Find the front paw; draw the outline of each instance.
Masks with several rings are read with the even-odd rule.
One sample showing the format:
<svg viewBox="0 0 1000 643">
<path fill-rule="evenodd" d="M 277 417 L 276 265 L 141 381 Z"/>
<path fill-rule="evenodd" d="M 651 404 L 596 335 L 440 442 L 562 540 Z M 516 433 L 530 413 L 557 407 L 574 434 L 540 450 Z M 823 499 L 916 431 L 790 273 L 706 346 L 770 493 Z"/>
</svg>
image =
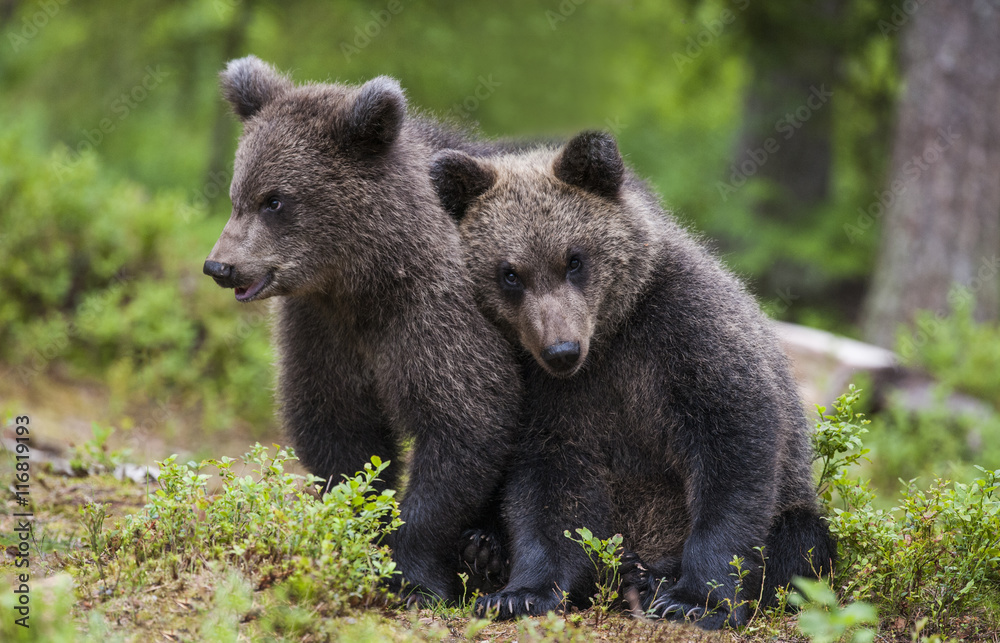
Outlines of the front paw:
<svg viewBox="0 0 1000 643">
<path fill-rule="evenodd" d="M 540 592 L 526 589 L 503 591 L 478 598 L 475 605 L 475 614 L 481 618 L 491 618 L 495 620 L 506 620 L 524 616 L 544 615 L 550 611 L 560 611 L 564 606 L 563 597 L 554 590 Z"/>
</svg>

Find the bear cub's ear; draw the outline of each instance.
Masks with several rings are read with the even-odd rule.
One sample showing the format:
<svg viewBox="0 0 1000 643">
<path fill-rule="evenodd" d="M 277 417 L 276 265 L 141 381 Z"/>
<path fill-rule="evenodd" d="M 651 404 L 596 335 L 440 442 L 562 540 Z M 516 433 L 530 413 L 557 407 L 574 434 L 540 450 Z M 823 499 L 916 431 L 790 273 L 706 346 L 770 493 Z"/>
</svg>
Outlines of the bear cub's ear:
<svg viewBox="0 0 1000 643">
<path fill-rule="evenodd" d="M 386 76 L 380 76 L 369 81 L 360 88 L 350 111 L 346 135 L 348 146 L 368 152 L 381 152 L 396 140 L 401 130 L 406 113 L 406 99 L 398 81 Z"/>
<path fill-rule="evenodd" d="M 553 168 L 555 176 L 566 183 L 573 185 L 600 196 L 613 199 L 617 197 L 624 180 L 625 170 L 623 161 L 614 138 L 605 132 L 589 131 L 580 134 L 569 141 L 555 161 Z"/>
<path fill-rule="evenodd" d="M 486 192 L 496 182 L 496 175 L 494 171 L 463 152 L 452 150 L 439 153 L 433 158 L 430 171 L 430 176 L 443 208 L 454 218 L 459 221 L 463 218 L 469 205 L 472 201 Z"/>
<path fill-rule="evenodd" d="M 266 105 L 282 94 L 292 89 L 293 85 L 289 79 L 275 70 L 275 68 L 254 56 L 250 55 L 243 58 L 232 60 L 220 74 L 220 82 L 223 96 L 231 105 L 235 113 L 244 121 L 250 119 Z"/>
</svg>

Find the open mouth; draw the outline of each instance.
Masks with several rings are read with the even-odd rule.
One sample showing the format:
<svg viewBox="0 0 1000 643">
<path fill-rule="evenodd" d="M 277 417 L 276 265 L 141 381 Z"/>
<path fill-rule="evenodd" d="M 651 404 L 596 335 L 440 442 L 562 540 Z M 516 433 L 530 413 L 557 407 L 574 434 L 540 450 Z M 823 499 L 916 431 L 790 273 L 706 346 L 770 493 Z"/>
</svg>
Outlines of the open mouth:
<svg viewBox="0 0 1000 643">
<path fill-rule="evenodd" d="M 262 279 L 248 287 L 239 287 L 235 288 L 235 297 L 237 301 L 245 302 L 253 300 L 256 296 L 270 284 L 273 278 L 273 272 L 268 272 Z"/>
</svg>

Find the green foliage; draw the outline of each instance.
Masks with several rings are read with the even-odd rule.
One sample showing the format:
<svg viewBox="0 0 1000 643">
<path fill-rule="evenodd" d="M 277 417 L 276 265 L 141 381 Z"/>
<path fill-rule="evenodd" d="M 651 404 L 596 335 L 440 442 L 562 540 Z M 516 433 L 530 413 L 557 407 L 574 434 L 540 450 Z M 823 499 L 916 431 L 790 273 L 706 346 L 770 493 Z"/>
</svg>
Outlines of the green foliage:
<svg viewBox="0 0 1000 643">
<path fill-rule="evenodd" d="M 899 330 L 897 351 L 911 365 L 925 370 L 948 388 L 964 392 L 990 403 L 1000 412 L 1000 323 L 977 323 L 974 317 L 975 306 L 973 296 L 967 289 L 956 288 L 948 299 L 954 304 L 951 314 L 947 315 L 924 311 L 918 314 L 913 328 Z"/>
<path fill-rule="evenodd" d="M 517 640 L 532 643 L 584 643 L 594 640 L 593 633 L 581 627 L 581 620 L 557 615 L 551 611 L 544 616 L 532 619 L 520 619 L 517 623 Z"/>
<path fill-rule="evenodd" d="M 900 480 L 930 480 L 939 477 L 968 482 L 978 475 L 974 462 L 990 467 L 1000 467 L 1000 413 L 981 414 L 961 413 L 946 407 L 943 400 L 948 391 L 943 387 L 936 387 L 935 395 L 940 400 L 929 408 L 916 411 L 909 407 L 904 398 L 891 395 L 889 406 L 873 420 L 871 436 L 866 443 L 871 449 L 871 466 L 865 467 L 865 474 L 871 476 L 872 484 L 884 494 L 897 489 Z"/>
<path fill-rule="evenodd" d="M 279 448 L 274 456 L 258 443 L 243 459 L 243 467 L 252 467 L 251 473 L 236 473 L 237 461 L 229 458 L 177 465 L 175 455 L 161 463 L 159 486 L 143 512 L 127 516 L 111 534 L 94 536 L 98 516 L 87 514 L 92 552 L 100 561 L 101 589 L 95 588 L 86 559 L 82 563 L 85 591 L 112 595 L 119 591 L 119 583 L 130 583 L 137 589 L 157 575 L 195 574 L 207 566 L 223 564 L 232 571 L 226 586 L 219 589 L 230 603 L 216 603 L 216 626 L 230 621 L 236 605 L 243 605 L 243 582 L 233 575 L 237 572 L 267 586 L 280 581 L 283 593 L 293 602 L 324 605 L 325 612 L 336 615 L 348 607 L 380 599 L 379 583 L 393 574 L 395 567 L 386 546 L 380 544 L 381 536 L 400 524 L 392 490 L 377 493 L 372 484 L 387 465 L 374 457 L 364 471 L 333 486 L 318 499 L 314 488 L 319 479 L 285 472 L 285 465 L 295 457 L 289 450 Z M 211 475 L 201 472 L 208 467 L 217 468 L 222 489 L 213 494 L 207 490 Z"/>
<path fill-rule="evenodd" d="M 868 452 L 867 448 L 863 450 L 861 436 L 869 432 L 863 427 L 871 422 L 853 410 L 858 403 L 863 392 L 850 383 L 848 392 L 835 399 L 833 414 L 826 414 L 826 407 L 818 406 L 817 410 L 819 418 L 816 429 L 811 437 L 814 454 L 814 461 L 820 462 L 820 471 L 818 481 L 818 491 L 821 498 L 828 504 L 832 500 L 833 490 L 837 483 L 845 479 L 848 467 L 857 464 Z"/>
<path fill-rule="evenodd" d="M 200 274 L 201 258 L 211 246 L 211 241 L 199 241 L 204 213 L 171 194 L 150 195 L 132 182 L 110 179 L 93 153 L 71 160 L 63 150 L 46 157 L 32 152 L 26 133 L 13 128 L 0 132 L 0 257 L 0 360 L 14 367 L 15 375 L 25 384 L 55 367 L 67 367 L 74 376 L 101 381 L 111 388 L 118 411 L 127 410 L 130 400 L 144 400 L 161 409 L 200 408 L 207 429 L 229 426 L 234 416 L 259 424 L 272 421 L 270 352 L 264 314 L 246 315 L 209 280 Z M 166 413 L 135 421 L 149 429 L 158 429 Z M 180 218 L 178 212 L 195 213 Z"/>
<path fill-rule="evenodd" d="M 78 473 L 87 473 L 91 474 L 112 472 L 119 466 L 125 463 L 131 452 L 127 449 L 111 449 L 108 442 L 114 431 L 113 427 L 103 427 L 95 422 L 91 424 L 92 438 L 69 448 L 69 460 L 71 468 Z"/>
<path fill-rule="evenodd" d="M 630 160 L 683 218 L 721 242 L 736 270 L 767 286 L 759 294 L 770 300 L 789 266 L 808 276 L 802 285 L 816 292 L 838 280 L 859 279 L 871 265 L 878 239 L 873 230 L 854 243 L 843 232 L 844 223 L 855 223 L 882 187 L 893 95 L 898 84 L 895 38 L 886 38 L 875 25 L 892 11 L 874 0 L 854 0 L 838 5 L 837 18 L 818 23 L 793 10 L 727 0 L 639 0 L 630 4 L 512 1 L 504 3 L 401 3 L 402 11 L 381 26 L 372 16 L 386 7 L 356 0 L 333 3 L 299 0 L 284 3 L 280 12 L 265 4 L 224 0 L 209 3 L 150 0 L 140 6 L 122 2 L 62 4 L 36 37 L 12 47 L 0 61 L 5 87 L 0 103 L 5 122 L 35 121 L 39 145 L 66 144 L 72 161 L 93 147 L 112 171 L 156 188 L 174 188 L 212 201 L 214 215 L 229 209 L 224 196 L 238 127 L 218 97 L 217 74 L 227 60 L 250 52 L 294 72 L 297 80 L 361 81 L 383 73 L 400 78 L 414 105 L 497 136 L 566 135 L 588 127 L 614 130 Z M 776 221 L 753 211 L 762 193 L 775 189 L 757 176 L 726 201 L 716 188 L 746 156 L 741 129 L 754 110 L 746 108 L 747 88 L 769 84 L 768 60 L 783 70 L 821 65 L 811 76 L 836 94 L 822 114 L 830 116 L 832 157 L 828 203 L 790 219 Z M 8 38 L 40 10 L 35 3 L 21 3 L 12 10 Z M 797 290 L 798 304 L 784 314 L 801 319 L 824 299 Z M 155 87 L 144 90 L 150 68 L 157 71 Z M 121 101 L 138 89 L 142 101 Z M 763 124 L 772 131 L 779 114 Z"/>
<path fill-rule="evenodd" d="M 1000 592 L 1000 480 L 1000 471 L 980 470 L 983 475 L 970 484 L 937 480 L 927 489 L 918 488 L 911 480 L 892 509 L 878 508 L 875 494 L 867 481 L 847 476 L 842 466 L 855 463 L 863 451 L 857 437 L 863 433 L 863 418 L 852 410 L 858 398 L 854 390 L 838 399 L 836 421 L 821 420 L 814 441 L 827 470 L 826 483 L 835 491 L 824 494 L 832 532 L 838 538 L 840 558 L 834 584 L 851 601 L 871 601 L 887 615 L 900 615 L 912 621 L 924 616 L 945 631 L 959 613 L 990 609 Z"/>
<path fill-rule="evenodd" d="M 953 312 L 949 315 L 920 312 L 912 329 L 901 328 L 896 349 L 908 366 L 929 373 L 937 383 L 929 391 L 930 400 L 919 409 L 901 392 L 891 393 L 885 410 L 875 418 L 867 445 L 872 449 L 871 458 L 877 465 L 866 468 L 874 485 L 884 492 L 896 489 L 898 480 L 948 478 L 968 482 L 977 475 L 974 465 L 982 465 L 990 469 L 1000 467 L 1000 325 L 993 323 L 977 323 L 973 316 L 973 297 L 967 290 L 957 289 L 952 296 Z"/>
<path fill-rule="evenodd" d="M 574 539 L 568 529 L 564 532 L 564 536 L 577 543 L 583 548 L 594 567 L 598 575 L 597 592 L 591 599 L 595 612 L 595 621 L 599 624 L 602 617 L 606 616 L 610 610 L 614 608 L 618 602 L 620 583 L 619 569 L 621 565 L 622 543 L 624 537 L 620 534 L 616 534 L 606 539 L 598 539 L 586 526 L 575 530 L 579 537 Z"/>
<path fill-rule="evenodd" d="M 104 523 L 107 516 L 107 505 L 103 503 L 90 503 L 79 507 L 80 519 L 87 531 L 88 543 L 93 560 L 97 564 L 102 580 L 104 580 L 103 565 L 101 554 L 105 550 Z"/>
<path fill-rule="evenodd" d="M 730 612 L 743 603 L 757 607 L 757 602 L 760 596 L 749 596 L 745 591 L 747 578 L 750 572 L 750 568 L 744 563 L 746 562 L 741 556 L 734 555 L 728 564 L 733 570 L 729 573 L 735 582 L 735 606 L 729 605 Z M 765 576 L 767 571 L 766 566 L 766 557 L 762 546 L 754 547 L 755 555 L 763 562 Z M 730 599 L 726 599 L 727 604 Z"/>
<path fill-rule="evenodd" d="M 850 632 L 850 643 L 872 643 L 876 632 L 861 625 L 878 625 L 877 612 L 872 605 L 862 602 L 854 602 L 844 607 L 840 607 L 836 594 L 825 581 L 800 578 L 794 582 L 800 593 L 795 593 L 790 596 L 790 600 L 793 604 L 803 608 L 798 618 L 798 629 L 813 643 L 834 643 L 842 640 Z"/>
<path fill-rule="evenodd" d="M 830 526 L 841 544 L 841 563 L 837 579 L 845 594 L 855 599 L 872 600 L 889 612 L 911 618 L 926 615 L 939 627 L 946 627 L 948 618 L 964 611 L 989 605 L 1000 588 L 1000 497 L 997 493 L 999 471 L 984 471 L 985 476 L 968 485 L 938 480 L 926 491 L 909 484 L 895 507 L 890 510 L 877 509 L 873 504 L 874 495 L 865 481 L 855 481 L 838 485 L 846 507 L 833 509 Z"/>
</svg>

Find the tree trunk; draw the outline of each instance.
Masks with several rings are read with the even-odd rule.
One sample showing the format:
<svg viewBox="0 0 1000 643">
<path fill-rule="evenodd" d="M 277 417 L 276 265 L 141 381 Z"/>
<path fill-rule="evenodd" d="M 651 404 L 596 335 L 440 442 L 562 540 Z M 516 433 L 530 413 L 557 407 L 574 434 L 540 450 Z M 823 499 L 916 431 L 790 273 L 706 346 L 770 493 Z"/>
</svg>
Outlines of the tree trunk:
<svg viewBox="0 0 1000 643">
<path fill-rule="evenodd" d="M 833 90 L 839 84 L 850 4 L 844 0 L 818 0 L 812 4 L 810 17 L 772 3 L 749 3 L 740 17 L 748 46 L 746 57 L 752 71 L 743 103 L 743 124 L 731 162 L 725 170 L 725 182 L 737 186 L 750 179 L 760 182 L 750 200 L 755 219 L 764 222 L 765 229 L 806 229 L 815 226 L 821 207 L 829 202 L 833 159 Z M 763 273 L 756 275 L 755 289 L 766 300 L 778 295 L 786 305 L 795 299 L 799 308 L 828 304 L 833 285 L 808 263 L 796 258 L 794 252 L 778 252 Z M 730 239 L 731 247 L 737 247 L 746 240 Z M 849 304 L 857 310 L 857 302 Z"/>
<path fill-rule="evenodd" d="M 796 69 L 788 65 L 772 66 L 757 62 L 744 104 L 744 124 L 738 150 L 748 157 L 751 151 L 765 149 L 770 140 L 777 151 L 767 157 L 755 172 L 756 177 L 768 180 L 776 189 L 759 199 L 755 208 L 759 216 L 787 223 L 806 211 L 811 211 L 828 199 L 832 148 L 830 139 L 832 130 L 832 110 L 827 106 L 830 83 L 819 80 L 833 78 L 835 62 L 832 52 L 823 51 L 826 64 L 822 71 Z"/>
<path fill-rule="evenodd" d="M 936 0 L 916 5 L 904 34 L 902 66 L 904 86 L 893 147 L 891 181 L 879 200 L 867 209 L 872 218 L 858 223 L 865 229 L 885 211 L 880 255 L 864 310 L 863 331 L 868 341 L 892 348 L 899 325 L 913 322 L 916 311 L 926 309 L 943 316 L 958 300 L 976 298 L 978 320 L 998 318 L 1000 251 L 1000 6 L 989 0 Z"/>
</svg>

